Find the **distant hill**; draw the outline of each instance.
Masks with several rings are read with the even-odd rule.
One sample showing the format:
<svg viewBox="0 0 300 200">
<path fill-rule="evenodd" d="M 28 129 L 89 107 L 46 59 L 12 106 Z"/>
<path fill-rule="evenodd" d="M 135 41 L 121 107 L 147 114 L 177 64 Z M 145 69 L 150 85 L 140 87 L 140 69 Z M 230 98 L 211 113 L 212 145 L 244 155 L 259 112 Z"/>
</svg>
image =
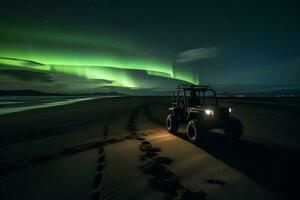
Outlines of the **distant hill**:
<svg viewBox="0 0 300 200">
<path fill-rule="evenodd" d="M 123 95 L 123 94 L 115 92 L 106 92 L 108 93 L 102 92 L 94 93 L 82 94 L 84 93 L 78 94 L 71 94 L 53 93 L 48 93 L 32 90 L 0 90 L 0 96 L 89 96 L 96 95 L 100 96 L 115 95 Z"/>
<path fill-rule="evenodd" d="M 278 90 L 268 91 L 253 93 L 249 93 L 248 96 L 259 96 L 257 97 L 261 96 L 274 97 L 300 97 L 300 88 L 294 88 L 292 89 L 284 89 Z"/>
</svg>

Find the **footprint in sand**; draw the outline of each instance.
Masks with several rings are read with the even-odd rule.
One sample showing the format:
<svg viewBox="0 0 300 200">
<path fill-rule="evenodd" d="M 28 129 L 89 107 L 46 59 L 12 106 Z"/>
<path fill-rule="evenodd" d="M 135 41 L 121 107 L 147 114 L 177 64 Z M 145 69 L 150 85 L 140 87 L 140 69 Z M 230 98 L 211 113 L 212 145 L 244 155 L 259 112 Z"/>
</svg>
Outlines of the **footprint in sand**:
<svg viewBox="0 0 300 200">
<path fill-rule="evenodd" d="M 168 165 L 169 165 L 174 161 L 170 158 L 166 157 L 155 157 L 153 160 L 158 163 Z"/>
<path fill-rule="evenodd" d="M 184 187 L 180 182 L 180 181 L 176 174 L 168 170 L 165 166 L 172 164 L 173 160 L 168 157 L 158 156 L 161 151 L 159 147 L 153 147 L 151 143 L 144 138 L 140 137 L 136 139 L 140 142 L 140 151 L 143 153 L 139 156 L 141 161 L 146 162 L 139 168 L 148 176 L 148 182 L 152 188 L 161 192 L 165 194 L 165 199 L 174 200 L 178 199 L 185 200 L 192 200 L 196 199 L 200 200 L 205 199 L 206 193 L 202 191 L 198 192 L 192 192 Z"/>
<path fill-rule="evenodd" d="M 146 141 L 142 141 L 140 145 L 140 149 L 143 153 L 144 154 L 140 155 L 140 160 L 143 161 L 148 160 L 146 159 L 152 158 L 158 155 L 158 152 L 160 152 L 160 149 L 156 147 L 154 147 L 149 143 L 151 142 Z"/>
<path fill-rule="evenodd" d="M 127 131 L 131 132 L 134 135 L 136 135 L 136 133 L 138 130 L 137 126 L 136 125 L 136 120 L 138 113 L 140 109 L 140 107 L 138 107 L 134 109 L 131 113 L 129 117 L 129 119 L 127 127 Z"/>
<path fill-rule="evenodd" d="M 223 186 L 227 185 L 226 184 L 226 182 L 220 180 L 214 179 L 205 179 L 207 183 L 208 182 L 210 184 L 218 185 Z"/>
<path fill-rule="evenodd" d="M 136 137 L 136 140 L 141 141 L 145 141 L 145 138 L 141 137 Z"/>
</svg>

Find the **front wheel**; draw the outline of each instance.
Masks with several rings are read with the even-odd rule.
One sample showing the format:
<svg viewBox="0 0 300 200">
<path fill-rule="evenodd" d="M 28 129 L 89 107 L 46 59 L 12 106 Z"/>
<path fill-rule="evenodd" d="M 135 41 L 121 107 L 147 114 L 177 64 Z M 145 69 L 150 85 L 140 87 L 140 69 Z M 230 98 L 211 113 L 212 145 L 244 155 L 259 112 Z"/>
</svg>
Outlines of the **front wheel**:
<svg viewBox="0 0 300 200">
<path fill-rule="evenodd" d="M 204 125 L 200 124 L 198 120 L 192 120 L 188 123 L 187 130 L 187 136 L 190 142 L 191 141 L 193 143 L 204 143 L 206 139 L 207 130 Z"/>
<path fill-rule="evenodd" d="M 229 122 L 226 128 L 224 128 L 224 133 L 232 139 L 235 140 L 239 139 L 243 134 L 243 126 L 240 120 L 234 117 L 230 117 Z"/>
<path fill-rule="evenodd" d="M 179 124 L 177 120 L 175 115 L 173 114 L 169 114 L 167 117 L 166 122 L 166 126 L 169 132 L 175 134 L 177 133 L 179 126 Z"/>
</svg>

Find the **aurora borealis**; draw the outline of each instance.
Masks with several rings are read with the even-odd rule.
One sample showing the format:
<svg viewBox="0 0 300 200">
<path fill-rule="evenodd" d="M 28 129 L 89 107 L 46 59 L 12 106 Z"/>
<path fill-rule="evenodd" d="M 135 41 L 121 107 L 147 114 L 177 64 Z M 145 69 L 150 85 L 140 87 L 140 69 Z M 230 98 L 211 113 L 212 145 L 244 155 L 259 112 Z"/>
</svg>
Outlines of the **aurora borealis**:
<svg viewBox="0 0 300 200">
<path fill-rule="evenodd" d="M 41 71 L 46 71 L 71 75 L 87 79 L 96 79 L 107 80 L 113 83 L 112 86 L 139 88 L 140 84 L 135 79 L 131 72 L 134 71 L 139 71 L 147 75 L 163 77 L 180 80 L 190 83 L 197 84 L 198 82 L 197 77 L 192 74 L 186 74 L 177 70 L 176 72 L 171 63 L 165 59 L 151 57 L 142 53 L 143 49 L 139 48 L 128 42 L 120 41 L 116 39 L 106 38 L 100 34 L 86 37 L 89 34 L 68 33 L 60 34 L 56 32 L 50 32 L 46 33 L 32 29 L 30 31 L 25 29 L 8 30 L 2 31 L 2 37 L 7 38 L 13 37 L 2 42 L 0 53 L 1 57 L 0 62 L 10 66 Z M 27 61 L 34 63 L 34 65 L 26 64 L 23 61 Z M 25 41 L 22 37 L 26 37 Z"/>
<path fill-rule="evenodd" d="M 208 84 L 219 86 L 223 90 L 243 91 L 252 88 L 258 90 L 267 90 L 285 87 L 290 88 L 298 87 L 300 83 L 298 78 L 300 58 L 299 24 L 300 20 L 295 2 L 246 1 L 242 3 L 235 1 L 225 2 L 221 1 L 203 2 L 195 0 L 181 1 L 147 1 L 131 0 L 127 1 L 103 0 L 48 1 L 24 0 L 16 1 L 12 0 L 3 2 L 0 9 L 0 90 L 10 90 L 27 89 L 40 90 L 48 92 L 75 93 L 110 91 L 109 90 L 134 93 L 140 90 L 140 94 L 156 91 L 168 91 L 179 83 Z M 45 81 L 41 81 L 41 77 L 47 77 Z"/>
</svg>

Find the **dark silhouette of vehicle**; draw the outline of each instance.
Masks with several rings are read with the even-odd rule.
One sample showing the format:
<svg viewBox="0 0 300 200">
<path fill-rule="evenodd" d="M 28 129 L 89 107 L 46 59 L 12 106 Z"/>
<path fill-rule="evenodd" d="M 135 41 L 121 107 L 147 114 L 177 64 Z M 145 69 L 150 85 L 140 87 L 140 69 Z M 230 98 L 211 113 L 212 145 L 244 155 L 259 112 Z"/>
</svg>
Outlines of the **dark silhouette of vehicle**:
<svg viewBox="0 0 300 200">
<path fill-rule="evenodd" d="M 219 106 L 218 98 L 214 89 L 210 88 L 210 86 L 198 85 L 186 85 L 182 84 L 174 89 L 172 97 L 172 104 L 169 108 L 169 114 L 166 120 L 166 125 L 169 132 L 174 134 L 177 133 L 180 124 L 187 124 L 187 136 L 190 141 L 194 143 L 204 143 L 208 134 L 210 129 L 223 129 L 225 134 L 234 140 L 241 137 L 243 133 L 243 127 L 241 121 L 231 115 L 232 110 L 229 108 Z"/>
</svg>

